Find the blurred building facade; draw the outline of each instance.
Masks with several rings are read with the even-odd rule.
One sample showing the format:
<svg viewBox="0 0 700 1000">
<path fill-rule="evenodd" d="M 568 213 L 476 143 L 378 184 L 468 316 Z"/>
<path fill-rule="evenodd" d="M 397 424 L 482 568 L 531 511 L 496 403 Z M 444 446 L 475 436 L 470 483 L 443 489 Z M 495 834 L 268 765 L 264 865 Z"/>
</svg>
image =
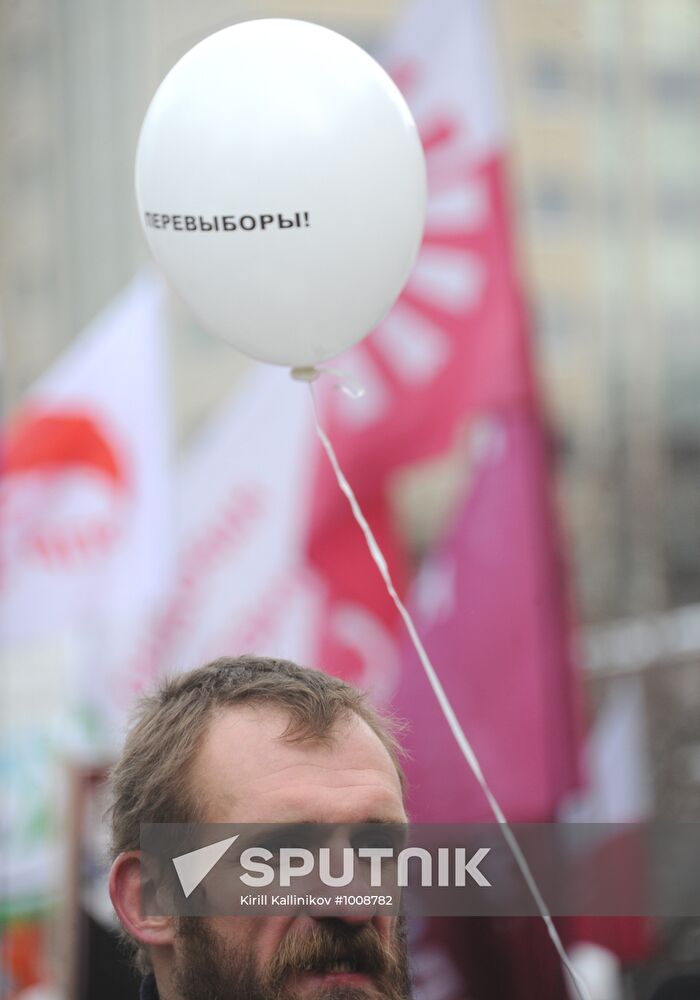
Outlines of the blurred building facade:
<svg viewBox="0 0 700 1000">
<path fill-rule="evenodd" d="M 700 393 L 700 287 L 695 277 L 700 271 L 700 137 L 696 126 L 700 102 L 700 72 L 695 55 L 700 38 L 700 9 L 691 2 L 658 3 L 653 0 L 593 0 L 564 4 L 549 0 L 498 0 L 499 18 L 506 59 L 514 129 L 514 170 L 524 265 L 529 279 L 543 380 L 559 439 L 564 474 L 562 484 L 577 564 L 580 602 L 586 621 L 641 614 L 700 600 Z"/>
<path fill-rule="evenodd" d="M 652 0 L 497 0 L 514 131 L 513 176 L 523 268 L 527 278 L 538 345 L 539 371 L 559 450 L 559 487 L 581 618 L 588 624 L 586 658 L 592 704 L 600 703 L 618 678 L 641 678 L 647 721 L 655 814 L 665 819 L 696 820 L 700 814 L 700 341 L 700 131 L 700 68 L 696 55 L 700 39 L 700 7 L 685 0 L 663 3 Z M 700 931 L 697 920 L 677 920 L 664 925 L 666 955 L 680 961 L 696 960 Z"/>
</svg>

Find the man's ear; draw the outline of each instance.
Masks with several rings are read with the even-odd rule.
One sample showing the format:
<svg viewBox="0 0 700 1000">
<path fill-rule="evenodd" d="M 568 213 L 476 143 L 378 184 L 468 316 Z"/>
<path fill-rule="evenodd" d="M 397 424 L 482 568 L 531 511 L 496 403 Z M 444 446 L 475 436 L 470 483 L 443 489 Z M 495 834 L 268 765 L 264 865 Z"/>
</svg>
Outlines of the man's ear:
<svg viewBox="0 0 700 1000">
<path fill-rule="evenodd" d="M 139 851 L 122 852 L 114 862 L 111 869 L 109 881 L 109 892 L 112 903 L 121 923 L 128 934 L 143 945 L 160 946 L 172 944 L 175 936 L 175 922 L 173 917 L 144 915 L 142 908 L 142 869 Z"/>
</svg>

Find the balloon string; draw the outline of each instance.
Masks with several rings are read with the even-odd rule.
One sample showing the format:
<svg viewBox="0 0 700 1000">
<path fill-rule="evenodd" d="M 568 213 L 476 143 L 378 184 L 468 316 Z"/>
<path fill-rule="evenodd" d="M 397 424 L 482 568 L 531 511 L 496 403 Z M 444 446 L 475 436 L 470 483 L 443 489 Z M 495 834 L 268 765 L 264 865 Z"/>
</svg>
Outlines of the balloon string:
<svg viewBox="0 0 700 1000">
<path fill-rule="evenodd" d="M 525 857 L 509 824 L 483 773 L 477 757 L 464 732 L 426 651 L 410 615 L 395 589 L 386 560 L 363 513 L 352 489 L 340 466 L 332 445 L 321 424 L 313 386 L 310 381 L 309 388 L 312 401 L 316 431 L 333 469 L 339 486 L 348 501 L 355 519 L 364 534 L 370 553 L 379 570 L 388 591 L 405 625 L 426 675 L 449 727 L 466 761 L 485 796 L 502 832 L 504 838 L 529 889 L 564 968 L 568 973 L 581 1000 L 590 1000 L 589 990 L 567 955 L 546 904 Z"/>
<path fill-rule="evenodd" d="M 306 366 L 293 368 L 290 373 L 292 378 L 298 381 L 306 382 L 310 384 L 324 374 L 333 374 L 342 380 L 333 386 L 352 399 L 357 399 L 363 397 L 365 393 L 365 388 L 354 375 L 346 371 L 329 367 Z"/>
</svg>

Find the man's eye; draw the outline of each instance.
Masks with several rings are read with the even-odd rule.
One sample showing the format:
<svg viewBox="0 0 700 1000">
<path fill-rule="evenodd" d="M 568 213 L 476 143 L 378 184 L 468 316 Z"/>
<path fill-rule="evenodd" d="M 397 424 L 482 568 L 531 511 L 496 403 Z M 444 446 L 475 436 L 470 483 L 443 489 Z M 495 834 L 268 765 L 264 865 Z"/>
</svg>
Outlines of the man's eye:
<svg viewBox="0 0 700 1000">
<path fill-rule="evenodd" d="M 362 849 L 371 849 L 386 848 L 394 850 L 400 850 L 403 837 L 394 830 L 377 830 L 363 832 L 352 839 L 352 846 L 355 851 Z"/>
<path fill-rule="evenodd" d="M 263 863 L 273 867 L 278 867 L 279 863 L 279 853 L 280 845 L 277 843 L 262 843 L 255 852 L 252 860 L 258 863 Z M 269 852 L 269 855 L 263 852 Z"/>
<path fill-rule="evenodd" d="M 225 855 L 217 864 L 217 868 L 222 869 L 232 869 L 240 867 L 240 858 L 236 856 L 229 857 Z"/>
</svg>

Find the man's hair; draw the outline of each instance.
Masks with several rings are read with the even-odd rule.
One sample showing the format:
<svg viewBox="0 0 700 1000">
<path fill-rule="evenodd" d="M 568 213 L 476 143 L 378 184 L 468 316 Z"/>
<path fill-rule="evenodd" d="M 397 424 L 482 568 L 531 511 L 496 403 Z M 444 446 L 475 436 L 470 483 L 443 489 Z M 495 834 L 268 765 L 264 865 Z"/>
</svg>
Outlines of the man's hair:
<svg viewBox="0 0 700 1000">
<path fill-rule="evenodd" d="M 368 702 L 364 694 L 339 679 L 285 660 L 249 656 L 225 657 L 165 681 L 156 693 L 140 700 L 120 759 L 112 771 L 112 799 L 111 814 L 113 855 L 139 848 L 140 823 L 184 823 L 201 821 L 206 804 L 196 799 L 190 784 L 190 771 L 211 718 L 221 710 L 239 704 L 256 704 L 286 710 L 290 720 L 281 737 L 289 742 L 328 741 L 335 724 L 353 713 L 365 721 L 385 746 L 403 784 L 396 721 L 380 715 Z"/>
</svg>

